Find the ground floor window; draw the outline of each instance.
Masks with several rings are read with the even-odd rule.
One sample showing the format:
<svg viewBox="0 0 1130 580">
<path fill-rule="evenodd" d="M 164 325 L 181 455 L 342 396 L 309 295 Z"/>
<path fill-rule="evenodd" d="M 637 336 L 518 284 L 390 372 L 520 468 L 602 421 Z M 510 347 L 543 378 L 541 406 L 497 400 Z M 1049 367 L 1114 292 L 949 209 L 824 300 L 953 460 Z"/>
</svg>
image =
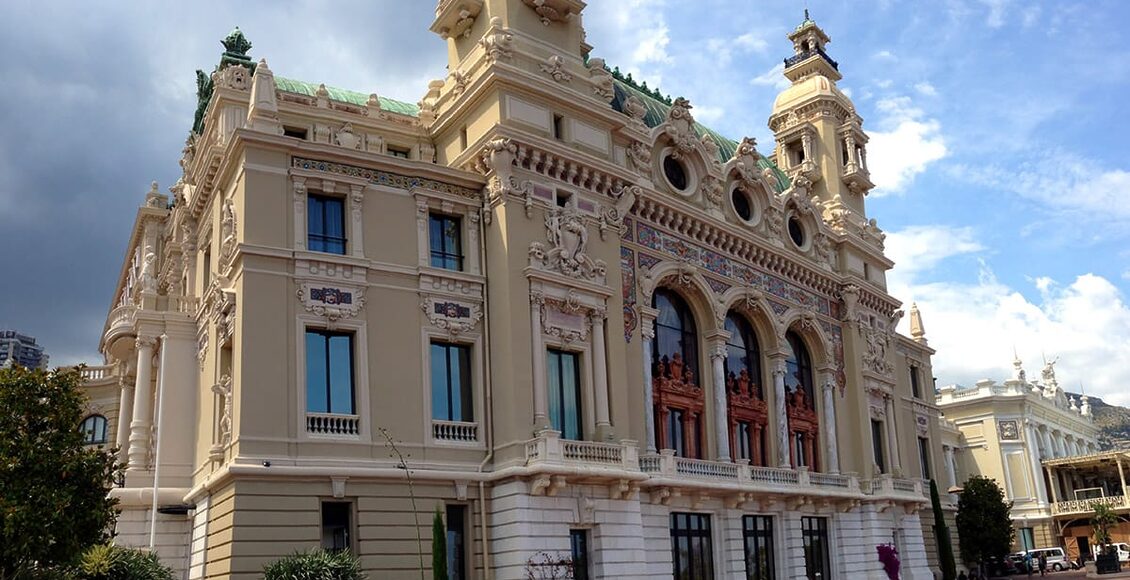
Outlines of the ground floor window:
<svg viewBox="0 0 1130 580">
<path fill-rule="evenodd" d="M 321 544 L 324 549 L 333 551 L 350 550 L 352 538 L 351 528 L 352 516 L 352 506 L 351 502 L 331 501 L 324 501 L 321 505 Z"/>
<path fill-rule="evenodd" d="M 571 529 L 570 534 L 572 563 L 574 580 L 589 580 L 590 576 L 589 571 L 589 532 L 585 529 Z"/>
<path fill-rule="evenodd" d="M 768 516 L 760 516 L 748 515 L 743 517 L 743 533 L 747 580 L 772 580 L 776 578 L 773 554 L 773 533 L 772 518 Z"/>
<path fill-rule="evenodd" d="M 703 514 L 681 513 L 671 513 L 670 518 L 670 530 L 672 542 L 673 564 L 673 580 L 713 580 L 713 559 L 710 516 Z"/>
<path fill-rule="evenodd" d="M 828 522 L 827 518 L 819 517 L 802 517 L 802 529 L 803 547 L 806 577 L 809 580 L 825 580 L 830 577 Z"/>
<path fill-rule="evenodd" d="M 446 510 L 446 530 L 447 558 L 448 580 L 461 580 L 465 579 L 466 563 L 465 529 L 466 521 L 466 505 L 447 505 Z"/>
<path fill-rule="evenodd" d="M 1020 544 L 1021 550 L 1026 552 L 1030 550 L 1035 549 L 1034 532 L 1033 528 L 1029 527 L 1025 527 L 1019 529 L 1018 539 Z"/>
</svg>

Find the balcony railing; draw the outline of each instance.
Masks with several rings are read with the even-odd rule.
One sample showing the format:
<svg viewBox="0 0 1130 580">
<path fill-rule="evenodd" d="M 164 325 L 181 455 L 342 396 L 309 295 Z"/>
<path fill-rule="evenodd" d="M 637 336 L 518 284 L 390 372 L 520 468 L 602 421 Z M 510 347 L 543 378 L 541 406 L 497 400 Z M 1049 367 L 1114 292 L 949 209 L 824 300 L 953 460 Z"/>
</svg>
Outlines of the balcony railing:
<svg viewBox="0 0 1130 580">
<path fill-rule="evenodd" d="M 478 424 L 473 422 L 448 421 L 444 420 L 432 420 L 432 430 L 433 438 L 437 441 L 465 444 L 474 444 L 478 443 Z"/>
<path fill-rule="evenodd" d="M 570 440 L 562 439 L 557 431 L 543 431 L 535 438 L 526 442 L 526 465 L 545 464 L 557 464 L 602 466 L 631 471 L 639 471 L 640 467 L 636 442 L 627 440 L 615 443 Z"/>
<path fill-rule="evenodd" d="M 784 62 L 786 68 L 804 61 L 814 56 L 818 55 L 831 65 L 833 69 L 838 70 L 838 63 L 829 56 L 821 49 L 817 48 L 816 50 L 807 50 L 785 59 Z"/>
<path fill-rule="evenodd" d="M 349 438 L 358 438 L 360 434 L 360 417 L 355 415 L 320 413 L 308 413 L 306 415 L 306 423 L 307 433 L 318 436 Z"/>
<path fill-rule="evenodd" d="M 1074 514 L 1090 513 L 1094 511 L 1094 504 L 1102 504 L 1114 509 L 1130 508 L 1130 504 L 1124 495 L 1087 499 L 1080 499 L 1063 501 L 1052 504 L 1051 509 L 1053 515 Z"/>
<path fill-rule="evenodd" d="M 81 369 L 80 374 L 81 379 L 85 382 L 100 381 L 113 376 L 115 367 L 112 365 L 103 365 L 99 366 L 88 366 Z"/>
</svg>

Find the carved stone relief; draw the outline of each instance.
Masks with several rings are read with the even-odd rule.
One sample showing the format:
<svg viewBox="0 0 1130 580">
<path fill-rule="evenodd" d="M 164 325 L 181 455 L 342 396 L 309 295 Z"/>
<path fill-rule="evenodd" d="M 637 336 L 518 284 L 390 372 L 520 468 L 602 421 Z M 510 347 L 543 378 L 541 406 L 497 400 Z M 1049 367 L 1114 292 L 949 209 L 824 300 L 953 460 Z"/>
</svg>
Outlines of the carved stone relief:
<svg viewBox="0 0 1130 580">
<path fill-rule="evenodd" d="M 564 208 L 554 208 L 547 211 L 545 222 L 548 240 L 548 245 L 541 242 L 533 242 L 529 248 L 530 264 L 569 276 L 603 284 L 605 279 L 606 263 L 601 260 L 594 260 L 587 255 L 588 231 L 584 218 L 574 206 L 570 205 Z"/>
<path fill-rule="evenodd" d="M 565 68 L 565 62 L 564 58 L 558 55 L 552 55 L 547 58 L 545 62 L 539 65 L 540 70 L 548 75 L 555 81 L 561 83 L 567 83 L 571 81 L 573 77 Z"/>
<path fill-rule="evenodd" d="M 482 318 L 482 308 L 480 304 L 455 301 L 450 299 L 426 296 L 421 304 L 421 308 L 432 325 L 436 327 L 447 331 L 454 336 L 473 330 Z"/>
<path fill-rule="evenodd" d="M 365 302 L 362 289 L 354 287 L 336 287 L 328 286 L 323 283 L 303 282 L 296 293 L 305 310 L 319 316 L 325 316 L 331 323 L 340 319 L 356 316 L 362 309 Z"/>
<path fill-rule="evenodd" d="M 503 28 L 503 23 L 501 18 L 496 16 L 491 18 L 490 23 L 490 28 L 486 34 L 480 39 L 479 43 L 483 48 L 491 61 L 497 61 L 501 59 L 508 59 L 512 57 L 513 39 L 513 34 Z"/>
</svg>

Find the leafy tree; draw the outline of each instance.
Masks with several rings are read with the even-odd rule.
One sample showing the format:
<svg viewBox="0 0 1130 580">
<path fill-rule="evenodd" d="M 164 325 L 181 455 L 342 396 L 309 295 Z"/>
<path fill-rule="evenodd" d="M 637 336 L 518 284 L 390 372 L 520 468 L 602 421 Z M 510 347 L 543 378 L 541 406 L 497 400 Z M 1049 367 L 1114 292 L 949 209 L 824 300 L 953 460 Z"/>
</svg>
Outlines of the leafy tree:
<svg viewBox="0 0 1130 580">
<path fill-rule="evenodd" d="M 1013 503 L 1005 501 L 1003 492 L 995 480 L 981 476 L 973 476 L 965 484 L 959 498 L 956 520 L 961 546 L 962 557 L 967 562 L 982 562 L 991 557 L 1003 557 L 1008 554 L 1012 544 L 1014 533 L 1009 515 Z"/>
<path fill-rule="evenodd" d="M 931 500 L 935 522 L 934 527 L 935 536 L 942 575 L 943 580 L 956 580 L 956 569 L 950 532 L 944 518 L 944 513 L 941 506 L 939 494 L 935 480 L 931 479 L 930 485 Z"/>
<path fill-rule="evenodd" d="M 1095 512 L 1090 521 L 1096 545 L 1100 547 L 1103 554 L 1107 553 L 1112 540 L 1110 529 L 1118 524 L 1118 517 L 1108 504 L 1096 501 L 1091 504 L 1091 509 Z"/>
<path fill-rule="evenodd" d="M 447 559 L 446 532 L 442 514 L 438 505 L 433 518 L 432 559 L 433 580 L 448 580 Z"/>
<path fill-rule="evenodd" d="M 362 572 L 358 558 L 346 550 L 328 551 L 321 549 L 316 549 L 306 552 L 296 553 L 264 566 L 264 580 L 362 580 L 367 576 Z"/>
<path fill-rule="evenodd" d="M 11 580 L 34 577 L 55 567 L 73 565 L 87 548 L 105 542 L 116 518 L 115 502 L 107 496 L 120 470 L 112 455 L 97 449 L 84 447 L 79 425 L 83 415 L 85 397 L 79 387 L 80 379 L 78 370 L 50 372 L 14 367 L 0 370 L 0 538 L 0 580 Z"/>
</svg>

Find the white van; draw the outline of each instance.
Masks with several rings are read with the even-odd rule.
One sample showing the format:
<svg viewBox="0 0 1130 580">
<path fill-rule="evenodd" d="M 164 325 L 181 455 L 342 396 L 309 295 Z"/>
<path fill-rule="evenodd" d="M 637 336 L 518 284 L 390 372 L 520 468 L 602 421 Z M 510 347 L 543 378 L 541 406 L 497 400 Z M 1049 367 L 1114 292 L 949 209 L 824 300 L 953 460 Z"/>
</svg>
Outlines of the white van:
<svg viewBox="0 0 1130 580">
<path fill-rule="evenodd" d="M 1112 543 L 1111 546 L 1117 549 L 1119 562 L 1126 562 L 1130 561 L 1130 544 L 1118 542 L 1120 543 Z M 1101 546 L 1095 545 L 1092 548 L 1093 556 L 1097 557 L 1101 550 Z"/>
<path fill-rule="evenodd" d="M 1033 566 L 1039 565 L 1037 564 L 1042 553 L 1046 559 L 1048 569 L 1059 571 L 1071 569 L 1071 565 L 1068 561 L 1063 547 L 1052 547 L 1048 548 L 1040 548 L 1027 551 L 1031 555 Z"/>
</svg>

